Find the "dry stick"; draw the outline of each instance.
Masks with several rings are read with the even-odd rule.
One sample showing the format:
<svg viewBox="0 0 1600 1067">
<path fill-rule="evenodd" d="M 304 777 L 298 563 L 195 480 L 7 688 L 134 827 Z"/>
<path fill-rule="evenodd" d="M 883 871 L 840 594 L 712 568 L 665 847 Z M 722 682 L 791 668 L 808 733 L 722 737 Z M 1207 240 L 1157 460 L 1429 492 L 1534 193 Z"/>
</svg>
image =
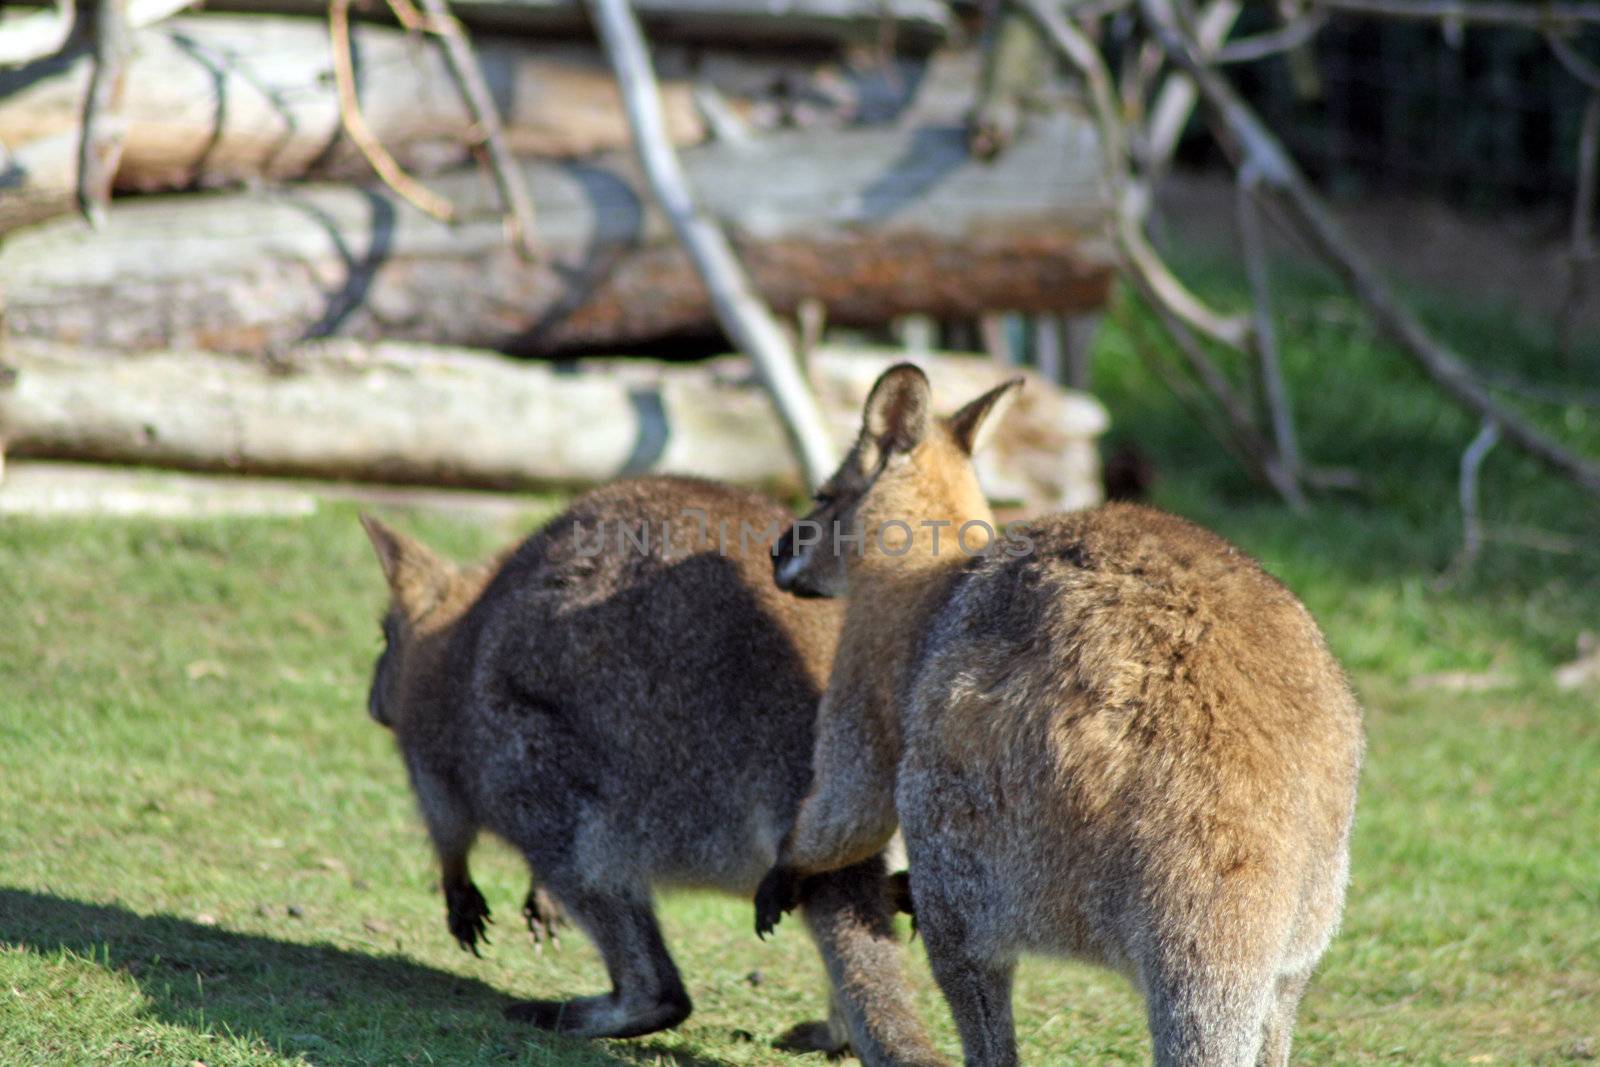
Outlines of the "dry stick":
<svg viewBox="0 0 1600 1067">
<path fill-rule="evenodd" d="M 536 253 L 533 204 L 506 141 L 500 116 L 464 30 L 458 20 L 451 15 L 446 0 L 421 0 L 432 30 L 443 42 L 447 64 L 470 109 L 503 204 L 510 215 L 513 245 L 522 258 L 532 260 Z"/>
<path fill-rule="evenodd" d="M 1237 221 L 1254 314 L 1253 342 L 1264 400 L 1268 413 L 1278 456 L 1293 477 L 1301 465 L 1288 389 L 1282 374 L 1276 327 L 1273 320 L 1269 269 L 1262 223 L 1256 200 L 1259 175 L 1251 164 L 1247 163 L 1239 169 L 1237 180 Z"/>
<path fill-rule="evenodd" d="M 1546 3 L 1500 2 L 1493 0 L 1315 0 L 1317 7 L 1336 12 L 1412 20 L 1514 27 L 1539 30 L 1600 22 L 1600 3 Z"/>
<path fill-rule="evenodd" d="M 130 44 L 126 15 L 127 0 L 97 0 L 94 14 L 93 64 L 84 106 L 77 162 L 76 196 L 80 211 L 95 229 L 103 228 L 113 182 L 123 149 L 126 131 L 125 124 L 119 112 L 124 91 Z"/>
<path fill-rule="evenodd" d="M 1090 91 L 1091 111 L 1100 135 L 1105 184 L 1112 203 L 1112 237 L 1130 273 L 1182 321 L 1198 332 L 1225 345 L 1242 350 L 1248 339 L 1249 322 L 1243 317 L 1218 313 L 1191 291 L 1171 271 L 1150 244 L 1143 229 L 1148 197 L 1145 191 L 1135 185 L 1129 172 L 1128 139 L 1116 106 L 1117 97 L 1112 80 L 1098 49 L 1050 0 L 1017 0 L 1061 55 L 1081 73 Z"/>
<path fill-rule="evenodd" d="M 450 202 L 407 175 L 368 126 L 360 109 L 352 58 L 349 19 L 350 0 L 329 0 L 329 21 L 331 50 L 341 121 L 350 138 L 384 183 L 403 199 L 424 213 L 441 221 L 452 221 L 456 213 Z"/>
<path fill-rule="evenodd" d="M 1166 0 L 1140 0 L 1146 21 L 1172 58 L 1194 78 L 1213 115 L 1213 128 L 1218 138 L 1242 160 L 1253 160 L 1264 187 L 1277 194 L 1309 243 L 1343 279 L 1382 330 L 1396 340 L 1412 359 L 1461 405 L 1496 423 L 1506 439 L 1589 491 L 1600 496 L 1600 465 L 1567 449 L 1537 427 L 1500 404 L 1458 354 L 1432 337 L 1417 316 L 1395 298 L 1375 268 L 1351 243 L 1343 229 L 1281 145 L 1225 79 L 1198 59 L 1195 47 L 1178 28 Z"/>
<path fill-rule="evenodd" d="M 1197 102 L 1197 92 L 1191 80 L 1181 72 L 1173 72 L 1163 83 L 1151 108 L 1149 126 L 1149 159 L 1147 167 L 1152 177 L 1157 177 L 1166 170 Z M 1197 16 L 1195 33 L 1203 55 L 1209 56 L 1223 45 L 1242 12 L 1244 5 L 1237 0 L 1211 0 Z"/>
<path fill-rule="evenodd" d="M 732 340 L 752 360 L 774 404 L 810 487 L 816 487 L 832 473 L 834 462 L 829 432 L 785 334 L 753 287 L 722 230 L 698 208 L 666 129 L 658 87 L 640 26 L 627 0 L 589 0 L 589 7 L 616 75 L 646 180 L 705 283 L 719 321 Z"/>
<path fill-rule="evenodd" d="M 1113 201 L 1113 236 L 1133 286 L 1156 311 L 1199 381 L 1212 395 L 1231 428 L 1237 451 L 1292 507 L 1303 507 L 1304 496 L 1293 474 L 1256 427 L 1248 405 L 1237 396 L 1227 378 L 1206 353 L 1196 333 L 1242 352 L 1249 341 L 1249 322 L 1242 317 L 1214 313 L 1176 278 L 1150 245 L 1143 231 L 1144 203 L 1129 174 L 1128 140 L 1114 105 L 1116 97 L 1111 77 L 1096 46 L 1048 0 L 1018 0 L 1065 59 L 1079 70 L 1089 88 L 1093 115 L 1101 135 L 1106 183 Z"/>
</svg>

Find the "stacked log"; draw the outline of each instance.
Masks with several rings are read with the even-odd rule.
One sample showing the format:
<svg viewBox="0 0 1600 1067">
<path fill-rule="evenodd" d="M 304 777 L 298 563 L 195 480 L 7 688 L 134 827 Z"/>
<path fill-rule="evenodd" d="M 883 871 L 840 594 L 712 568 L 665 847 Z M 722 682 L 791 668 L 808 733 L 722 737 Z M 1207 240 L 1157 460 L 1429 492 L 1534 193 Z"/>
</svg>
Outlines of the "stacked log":
<svg viewBox="0 0 1600 1067">
<path fill-rule="evenodd" d="M 272 363 L 181 350 L 119 355 L 43 342 L 13 341 L 6 354 L 9 385 L 0 388 L 0 416 L 14 456 L 116 462 L 184 469 L 504 489 L 566 488 L 642 473 L 693 474 L 760 486 L 785 495 L 801 491 L 791 451 L 746 361 L 732 358 L 693 364 L 607 359 L 560 365 L 508 359 L 480 351 L 341 341 L 299 346 Z M 1034 378 L 980 459 L 980 476 L 991 497 L 1032 511 L 1082 507 L 1099 500 L 1096 439 L 1106 426 L 1106 414 L 1096 402 Z M 875 377 L 903 352 L 822 348 L 810 353 L 806 369 L 841 455 L 857 428 L 861 406 Z M 918 357 L 943 401 L 952 405 L 995 385 L 1008 373 L 981 358 L 929 355 Z"/>
<path fill-rule="evenodd" d="M 100 232 L 66 218 L 14 233 L 0 248 L 0 276 L 10 334 L 116 349 L 195 348 L 258 355 L 316 338 L 395 339 L 481 347 L 519 354 L 613 351 L 669 337 L 716 338 L 717 328 L 702 285 L 646 196 L 630 158 L 526 165 L 526 177 L 538 211 L 538 262 L 524 263 L 507 247 L 493 194 L 475 172 L 434 180 L 469 220 L 452 226 L 429 219 L 380 186 L 296 185 L 267 191 L 120 201 Z M 1096 308 L 1107 294 L 1113 262 L 1101 235 L 1102 204 L 1093 139 L 1079 120 L 1064 115 L 992 165 L 970 160 L 960 128 L 931 126 L 783 132 L 742 145 L 708 142 L 682 155 L 705 206 L 729 230 L 748 269 L 775 310 L 790 313 L 808 298 L 822 302 L 834 323 L 878 324 L 909 313 L 968 320 L 994 309 L 1067 312 Z"/>
</svg>

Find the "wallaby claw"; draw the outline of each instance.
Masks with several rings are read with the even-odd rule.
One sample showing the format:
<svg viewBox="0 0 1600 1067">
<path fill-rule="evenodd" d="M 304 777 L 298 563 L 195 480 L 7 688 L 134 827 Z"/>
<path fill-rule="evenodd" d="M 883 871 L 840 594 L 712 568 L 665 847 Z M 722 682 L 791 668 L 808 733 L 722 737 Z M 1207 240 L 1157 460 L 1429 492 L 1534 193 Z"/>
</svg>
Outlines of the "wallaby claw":
<svg viewBox="0 0 1600 1067">
<path fill-rule="evenodd" d="M 758 887 L 755 897 L 755 927 L 757 935 L 763 940 L 772 933 L 784 914 L 798 906 L 800 902 L 800 879 L 792 869 L 779 865 L 769 870 Z"/>
<path fill-rule="evenodd" d="M 447 920 L 449 931 L 463 950 L 482 958 L 477 946 L 480 939 L 484 945 L 490 944 L 486 934 L 487 924 L 491 922 L 489 907 L 478 888 L 470 880 L 457 885 L 446 888 Z"/>
<path fill-rule="evenodd" d="M 548 941 L 553 947 L 559 947 L 558 927 L 567 924 L 568 920 L 560 906 L 541 886 L 531 885 L 523 905 L 522 912 L 533 941 L 536 953 L 542 952 L 543 942 Z"/>
</svg>

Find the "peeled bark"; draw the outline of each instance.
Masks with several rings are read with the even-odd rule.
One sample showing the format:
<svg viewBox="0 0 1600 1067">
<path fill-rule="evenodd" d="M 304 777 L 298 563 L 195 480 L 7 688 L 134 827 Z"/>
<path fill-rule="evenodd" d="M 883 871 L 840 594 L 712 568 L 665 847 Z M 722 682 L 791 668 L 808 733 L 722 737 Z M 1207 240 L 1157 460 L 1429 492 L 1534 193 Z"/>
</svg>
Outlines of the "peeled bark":
<svg viewBox="0 0 1600 1067">
<path fill-rule="evenodd" d="M 271 362 L 192 352 L 114 354 L 32 341 L 13 341 L 3 351 L 9 385 L 0 386 L 0 437 L 16 457 L 88 460 L 205 471 L 219 470 L 414 484 L 514 489 L 576 487 L 645 472 L 695 474 L 793 493 L 802 489 L 792 451 L 746 361 L 734 357 L 697 364 L 608 359 L 556 366 L 457 349 L 342 342 L 300 347 Z M 1095 440 L 1106 427 L 1106 414 L 1096 401 L 1033 378 L 980 460 L 980 477 L 992 497 L 1033 510 L 1088 506 L 1101 496 Z M 822 349 L 812 352 L 806 368 L 835 444 L 843 451 L 857 429 L 861 405 L 877 374 L 906 354 L 897 350 Z M 997 383 L 1003 371 L 982 357 L 922 356 L 940 403 L 949 410 Z"/>
<path fill-rule="evenodd" d="M 206 197 L 144 198 L 117 204 L 104 231 L 87 232 L 74 220 L 59 220 L 13 233 L 0 248 L 0 280 L 11 334 L 109 348 L 199 348 L 244 353 L 273 352 L 303 340 L 334 336 L 460 344 L 525 354 L 619 348 L 676 336 L 715 338 L 718 329 L 705 290 L 644 191 L 630 161 L 531 165 L 525 175 L 538 210 L 538 263 L 523 262 L 505 242 L 497 199 L 475 171 L 431 180 L 468 219 L 451 227 L 425 217 L 382 188 L 315 186 Z M 835 324 L 877 324 L 908 313 L 967 320 L 995 310 L 1072 313 L 1101 305 L 1112 277 L 1095 139 L 1083 121 L 1061 114 L 991 165 L 971 161 L 958 126 L 777 133 L 741 146 L 706 144 L 682 154 L 704 208 L 727 230 L 761 294 L 777 312 L 790 313 L 807 297 L 820 301 Z"/>
</svg>

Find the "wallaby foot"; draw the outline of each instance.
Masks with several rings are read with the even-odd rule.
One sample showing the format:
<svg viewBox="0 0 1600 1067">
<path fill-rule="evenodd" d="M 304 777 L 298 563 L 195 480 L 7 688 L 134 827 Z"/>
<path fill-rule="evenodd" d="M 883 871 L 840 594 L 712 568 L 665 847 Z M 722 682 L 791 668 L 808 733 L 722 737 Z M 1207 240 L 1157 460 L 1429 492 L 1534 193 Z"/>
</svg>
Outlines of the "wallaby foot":
<svg viewBox="0 0 1600 1067">
<path fill-rule="evenodd" d="M 540 885 L 532 883 L 521 910 L 537 951 L 541 950 L 543 942 L 547 941 L 554 945 L 559 939 L 558 927 L 568 924 L 568 918 L 550 894 Z"/>
<path fill-rule="evenodd" d="M 516 1003 L 505 1009 L 508 1018 L 572 1036 L 625 1038 L 675 1027 L 690 1015 L 693 1006 L 662 938 L 646 889 L 618 893 L 565 888 L 557 878 L 550 881 L 551 900 L 590 936 L 602 955 L 614 988 L 611 994 L 563 1001 L 529 1001 Z"/>
<path fill-rule="evenodd" d="M 476 956 L 481 956 L 476 945 L 480 940 L 486 945 L 490 943 L 486 935 L 486 925 L 492 921 L 489 908 L 479 889 L 468 879 L 446 886 L 447 924 L 450 932 L 463 950 L 472 952 Z"/>
<path fill-rule="evenodd" d="M 821 1052 L 831 1059 L 840 1058 L 852 1051 L 848 1035 L 828 1020 L 815 1020 L 795 1024 L 773 1043 L 778 1050 L 797 1053 Z"/>
<path fill-rule="evenodd" d="M 686 993 L 680 989 L 653 1003 L 629 1002 L 617 994 L 580 998 L 567 1001 L 532 1000 L 514 1003 L 505 1009 L 506 1018 L 570 1036 L 590 1038 L 626 1038 L 640 1036 L 671 1028 L 681 1023 L 691 1014 L 692 1006 Z"/>
</svg>

